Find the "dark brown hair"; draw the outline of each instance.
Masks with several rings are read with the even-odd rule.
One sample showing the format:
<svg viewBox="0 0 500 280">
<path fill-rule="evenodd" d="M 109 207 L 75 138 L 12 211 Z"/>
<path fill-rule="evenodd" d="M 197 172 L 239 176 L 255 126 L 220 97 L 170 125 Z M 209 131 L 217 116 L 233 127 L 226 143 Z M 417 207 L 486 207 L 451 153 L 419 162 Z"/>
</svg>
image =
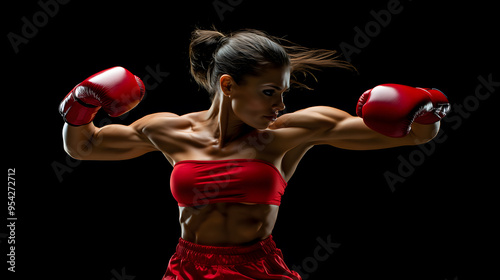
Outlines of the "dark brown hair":
<svg viewBox="0 0 500 280">
<path fill-rule="evenodd" d="M 215 30 L 206 30 L 196 29 L 192 35 L 189 51 L 191 73 L 197 83 L 203 87 L 210 93 L 212 98 L 217 89 L 217 81 L 221 75 L 228 74 L 239 84 L 246 75 L 257 75 L 264 69 L 268 67 L 274 67 L 291 66 L 291 84 L 310 89 L 304 84 L 297 81 L 297 74 L 310 74 L 314 77 L 311 71 L 329 67 L 344 68 L 354 70 L 353 66 L 345 61 L 339 60 L 335 50 L 311 49 L 297 45 L 287 40 L 277 38 L 257 30 L 243 30 L 227 35 Z"/>
</svg>

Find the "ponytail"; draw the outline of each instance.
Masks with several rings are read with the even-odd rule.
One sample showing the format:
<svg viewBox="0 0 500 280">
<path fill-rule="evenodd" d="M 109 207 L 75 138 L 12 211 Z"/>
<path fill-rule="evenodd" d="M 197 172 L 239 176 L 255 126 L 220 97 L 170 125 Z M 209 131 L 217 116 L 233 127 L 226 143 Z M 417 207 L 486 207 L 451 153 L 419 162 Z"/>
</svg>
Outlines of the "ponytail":
<svg viewBox="0 0 500 280">
<path fill-rule="evenodd" d="M 213 93 L 211 82 L 210 84 L 212 70 L 214 65 L 214 56 L 223 38 L 225 38 L 224 34 L 215 30 L 202 30 L 198 29 L 193 32 L 189 49 L 190 67 L 190 71 L 193 77 L 198 84 L 206 89 L 209 93 Z"/>
<path fill-rule="evenodd" d="M 193 32 L 189 48 L 190 70 L 196 82 L 210 93 L 212 101 L 217 88 L 218 78 L 224 74 L 228 74 L 238 83 L 247 75 L 258 75 L 267 67 L 274 67 L 291 66 L 291 84 L 296 86 L 311 89 L 306 85 L 297 81 L 297 74 L 311 75 L 315 78 L 311 71 L 314 71 L 329 67 L 356 70 L 348 61 L 339 60 L 335 50 L 311 49 L 297 45 L 289 41 L 271 36 L 261 31 L 255 30 L 244 30 L 236 32 L 227 36 L 217 30 L 205 30 L 197 29 Z M 285 42 L 285 45 L 280 42 Z"/>
</svg>

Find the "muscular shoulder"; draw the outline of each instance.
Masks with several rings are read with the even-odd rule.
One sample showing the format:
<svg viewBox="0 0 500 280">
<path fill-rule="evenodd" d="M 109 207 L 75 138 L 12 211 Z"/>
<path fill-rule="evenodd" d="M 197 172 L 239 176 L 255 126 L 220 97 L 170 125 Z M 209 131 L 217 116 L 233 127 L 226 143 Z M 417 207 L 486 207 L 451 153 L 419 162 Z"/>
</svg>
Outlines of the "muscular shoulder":
<svg viewBox="0 0 500 280">
<path fill-rule="evenodd" d="M 145 133 L 152 133 L 160 131 L 167 129 L 181 129 L 190 126 L 190 121 L 186 118 L 173 113 L 165 112 L 161 112 L 148 115 L 140 119 L 133 124 L 132 125 L 136 126 L 138 130 L 142 131 Z"/>
</svg>

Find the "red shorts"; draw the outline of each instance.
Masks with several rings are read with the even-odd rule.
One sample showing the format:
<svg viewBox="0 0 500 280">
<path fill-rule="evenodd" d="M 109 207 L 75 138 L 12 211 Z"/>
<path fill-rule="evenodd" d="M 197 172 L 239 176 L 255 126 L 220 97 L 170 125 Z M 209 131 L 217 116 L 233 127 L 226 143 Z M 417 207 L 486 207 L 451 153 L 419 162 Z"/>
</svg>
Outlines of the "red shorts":
<svg viewBox="0 0 500 280">
<path fill-rule="evenodd" d="M 218 279 L 238 280 L 263 279 L 296 280 L 301 280 L 300 275 L 296 272 L 289 269 L 284 262 L 281 250 L 277 248 L 271 236 L 255 244 L 248 246 L 220 247 L 199 245 L 180 238 L 176 249 L 176 253 L 171 257 L 167 270 L 162 280 L 185 280 Z"/>
</svg>

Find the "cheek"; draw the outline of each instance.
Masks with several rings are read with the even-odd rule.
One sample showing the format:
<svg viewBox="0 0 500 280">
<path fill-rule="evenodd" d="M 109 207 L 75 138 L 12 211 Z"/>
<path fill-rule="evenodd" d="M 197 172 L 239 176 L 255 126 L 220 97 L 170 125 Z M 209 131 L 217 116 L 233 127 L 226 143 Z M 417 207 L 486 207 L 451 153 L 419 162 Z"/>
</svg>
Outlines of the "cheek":
<svg viewBox="0 0 500 280">
<path fill-rule="evenodd" d="M 239 116 L 243 117 L 244 114 L 246 118 L 247 117 L 257 116 L 261 114 L 264 110 L 265 111 L 266 106 L 265 102 L 262 101 L 257 98 L 240 98 L 238 99 L 233 99 L 232 102 L 232 106 L 233 110 L 237 116 Z"/>
<path fill-rule="evenodd" d="M 257 99 L 253 99 L 247 98 L 249 99 L 233 99 L 232 104 L 233 111 L 236 116 L 241 120 L 249 125 L 254 127 L 259 126 L 260 128 L 260 122 L 265 121 L 262 117 L 262 115 L 267 114 L 268 108 L 266 112 L 267 105 L 262 101 Z"/>
</svg>

